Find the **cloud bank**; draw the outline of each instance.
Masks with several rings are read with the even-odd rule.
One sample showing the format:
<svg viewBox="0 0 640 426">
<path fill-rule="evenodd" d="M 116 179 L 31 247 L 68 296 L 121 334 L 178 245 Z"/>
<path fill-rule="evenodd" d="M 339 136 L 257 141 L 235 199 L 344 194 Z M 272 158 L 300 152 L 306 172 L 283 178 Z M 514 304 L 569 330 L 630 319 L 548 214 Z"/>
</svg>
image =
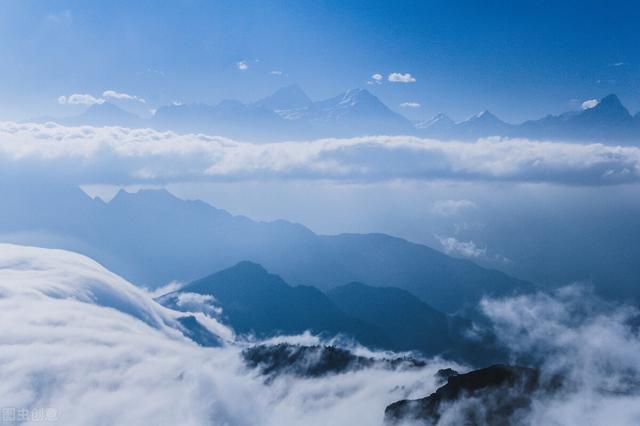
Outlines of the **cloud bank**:
<svg viewBox="0 0 640 426">
<path fill-rule="evenodd" d="M 485 300 L 482 305 L 484 311 L 495 325 L 498 337 L 513 351 L 515 356 L 532 358 L 541 364 L 543 380 L 559 375 L 564 379 L 563 391 L 552 398 L 538 397 L 528 418 L 530 424 L 563 425 L 636 425 L 640 416 L 640 361 L 636 355 L 640 349 L 640 338 L 638 331 L 640 312 L 630 306 L 611 304 L 597 298 L 585 287 L 575 285 L 560 289 L 550 294 L 543 293 L 500 300 Z"/>
<path fill-rule="evenodd" d="M 75 105 L 86 105 L 103 104 L 106 100 L 102 98 L 97 98 L 92 95 L 88 94 L 83 94 L 75 93 L 68 96 L 59 96 L 57 99 L 58 103 L 62 105 L 68 104 Z"/>
<path fill-rule="evenodd" d="M 69 179 L 82 183 L 141 183 L 199 180 L 222 181 L 256 179 L 318 179 L 372 181 L 403 179 L 434 180 L 443 179 L 481 181 L 536 182 L 582 185 L 603 185 L 636 182 L 640 179 L 640 148 L 593 144 L 588 145 L 556 142 L 544 142 L 521 139 L 485 138 L 473 143 L 424 139 L 406 136 L 381 136 L 260 144 L 244 143 L 224 138 L 195 134 L 181 135 L 171 132 L 113 127 L 66 127 L 51 123 L 44 124 L 3 122 L 0 126 L 0 173 L 8 176 L 38 173 Z"/>
<path fill-rule="evenodd" d="M 420 369 L 394 370 L 376 367 L 320 378 L 278 377 L 268 383 L 256 371 L 248 369 L 240 359 L 243 343 L 230 340 L 221 348 L 201 348 L 179 334 L 172 325 L 173 311 L 162 307 L 133 286 L 87 258 L 70 252 L 0 244 L 0 322 L 4 325 L 0 340 L 0 397 L 5 407 L 36 413 L 41 409 L 46 417 L 67 425 L 103 424 L 268 425 L 381 425 L 385 405 L 400 399 L 424 397 L 436 389 L 435 373 L 439 367 L 461 367 L 437 360 Z M 550 294 L 541 293 L 482 302 L 482 309 L 492 323 L 499 339 L 512 351 L 515 360 L 524 358 L 540 367 L 543 381 L 560 374 L 564 380 L 559 394 L 533 394 L 534 402 L 522 424 L 584 425 L 595 424 L 635 425 L 640 417 L 640 339 L 637 326 L 640 313 L 636 308 L 606 303 L 575 285 Z M 461 424 L 458 415 L 461 404 L 446 406 L 439 426 Z M 317 344 L 319 339 L 307 334 L 291 338 L 279 337 L 268 341 Z M 226 328 L 218 324 L 214 331 L 223 334 Z M 373 355 L 361 347 L 359 355 Z"/>
<path fill-rule="evenodd" d="M 163 308 L 131 284 L 114 275 L 89 259 L 69 252 L 0 244 L 0 323 L 4 326 L 0 338 L 0 398 L 2 406 L 36 413 L 41 407 L 50 419 L 66 425 L 106 424 L 203 425 L 326 425 L 381 424 L 385 405 L 403 397 L 420 395 L 435 388 L 434 372 L 444 363 L 436 361 L 427 368 L 402 371 L 377 367 L 316 379 L 305 379 L 283 376 L 267 384 L 256 371 L 247 369 L 241 359 L 242 342 L 229 342 L 222 348 L 203 348 L 181 336 L 170 324 L 173 311 Z"/>
</svg>

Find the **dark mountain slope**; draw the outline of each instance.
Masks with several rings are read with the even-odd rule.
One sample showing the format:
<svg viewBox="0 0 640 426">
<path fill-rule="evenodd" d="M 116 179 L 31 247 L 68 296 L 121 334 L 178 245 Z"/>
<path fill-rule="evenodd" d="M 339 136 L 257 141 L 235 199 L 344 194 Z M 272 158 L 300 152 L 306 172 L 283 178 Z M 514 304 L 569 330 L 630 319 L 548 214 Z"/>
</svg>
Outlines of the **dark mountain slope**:
<svg viewBox="0 0 640 426">
<path fill-rule="evenodd" d="M 137 284 L 152 287 L 163 285 L 173 280 L 187 282 L 246 260 L 253 261 L 278 274 L 289 283 L 297 285 L 312 285 L 322 289 L 353 281 L 364 282 L 370 285 L 399 287 L 411 292 L 441 311 L 451 312 L 476 303 L 485 293 L 498 295 L 531 288 L 529 284 L 496 271 L 487 270 L 469 261 L 451 258 L 431 248 L 382 234 L 346 234 L 334 236 L 318 236 L 303 226 L 285 221 L 257 222 L 241 216 L 235 216 L 199 201 L 183 201 L 163 190 L 145 190 L 132 194 L 122 191 L 109 203 L 91 199 L 80 190 L 54 189 L 52 185 L 33 185 L 29 194 L 13 191 L 7 185 L 4 205 L 0 212 L 0 234 L 35 231 L 64 236 L 67 240 L 58 246 L 87 253 L 110 269 Z"/>
<path fill-rule="evenodd" d="M 453 340 L 449 334 L 449 318 L 444 314 L 434 309 L 406 291 L 397 288 L 387 287 L 373 287 L 358 283 L 350 283 L 328 291 L 327 294 L 333 303 L 345 312 L 354 317 L 377 326 L 391 338 L 396 350 L 408 350 L 415 349 L 418 344 L 427 353 L 438 353 L 450 346 Z"/>
<path fill-rule="evenodd" d="M 325 294 L 315 288 L 306 286 L 291 287 L 276 275 L 270 274 L 259 265 L 249 262 L 242 262 L 232 267 L 190 283 L 177 293 L 172 293 L 159 299 L 163 303 L 171 306 L 173 297 L 179 293 L 194 293 L 213 296 L 216 300 L 216 304 L 223 308 L 223 321 L 233 327 L 235 331 L 241 334 L 254 334 L 260 337 L 268 337 L 283 334 L 299 334 L 308 330 L 314 333 L 324 333 L 330 336 L 341 334 L 350 335 L 363 344 L 375 347 L 388 347 L 388 343 L 383 333 L 375 327 L 346 315 L 333 304 Z"/>
<path fill-rule="evenodd" d="M 451 359 L 456 359 L 477 364 L 486 364 L 503 358 L 495 344 L 495 340 L 491 334 L 474 327 L 471 321 L 455 316 L 446 315 L 428 305 L 412 294 L 402 289 L 389 287 L 373 287 L 359 283 L 351 283 L 328 291 L 328 296 L 336 306 L 349 315 L 377 327 L 387 335 L 390 342 L 390 349 L 397 351 L 407 351 L 416 350 L 426 355 L 443 355 Z"/>
</svg>

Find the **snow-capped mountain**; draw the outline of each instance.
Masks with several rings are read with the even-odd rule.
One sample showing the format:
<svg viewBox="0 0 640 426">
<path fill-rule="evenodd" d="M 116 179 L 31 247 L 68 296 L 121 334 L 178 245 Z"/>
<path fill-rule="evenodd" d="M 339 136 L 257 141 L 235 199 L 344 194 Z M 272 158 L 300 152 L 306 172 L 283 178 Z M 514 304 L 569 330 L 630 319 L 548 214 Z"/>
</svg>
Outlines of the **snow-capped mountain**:
<svg viewBox="0 0 640 426">
<path fill-rule="evenodd" d="M 205 133 L 254 142 L 263 142 L 330 137 L 349 137 L 379 134 L 396 135 L 410 135 L 434 138 L 472 141 L 490 136 L 593 142 L 634 144 L 640 142 L 640 113 L 632 116 L 615 95 L 606 96 L 592 107 L 579 111 L 572 111 L 515 124 L 505 122 L 489 111 L 483 111 L 463 121 L 455 122 L 442 112 L 431 119 L 412 123 L 402 115 L 392 110 L 377 97 L 366 89 L 352 89 L 326 100 L 312 101 L 298 85 L 291 85 L 280 89 L 271 95 L 251 103 L 245 103 L 235 100 L 224 100 L 215 105 L 198 103 L 171 105 L 159 108 L 151 119 L 143 119 L 110 103 L 92 105 L 83 113 L 75 117 L 57 118 L 45 117 L 34 121 L 54 121 L 66 125 L 78 125 L 144 127 L 187 133 Z"/>
<path fill-rule="evenodd" d="M 557 115 L 549 115 L 537 120 L 531 120 L 518 124 L 510 124 L 503 121 L 489 111 L 484 111 L 471 117 L 465 121 L 453 123 L 441 114 L 430 120 L 420 122 L 415 125 L 416 131 L 419 135 L 447 139 L 474 140 L 484 137 L 496 136 L 507 137 L 520 137 L 534 139 L 545 139 L 561 141 L 574 141 L 612 143 L 640 143 L 640 113 L 633 117 L 620 101 L 617 96 L 612 94 L 601 99 L 595 106 L 579 111 L 570 111 Z"/>
</svg>

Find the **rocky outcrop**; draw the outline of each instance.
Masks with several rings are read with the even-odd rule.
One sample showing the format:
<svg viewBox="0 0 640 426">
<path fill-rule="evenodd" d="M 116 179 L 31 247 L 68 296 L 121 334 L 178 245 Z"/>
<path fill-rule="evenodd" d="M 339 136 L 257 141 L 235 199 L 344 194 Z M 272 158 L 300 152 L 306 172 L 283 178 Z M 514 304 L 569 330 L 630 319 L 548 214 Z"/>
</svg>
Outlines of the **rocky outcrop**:
<svg viewBox="0 0 640 426">
<path fill-rule="evenodd" d="M 390 424 L 408 421 L 429 425 L 437 423 L 445 413 L 449 416 L 455 416 L 454 424 L 469 425 L 516 425 L 521 416 L 526 414 L 531 403 L 531 394 L 540 388 L 539 372 L 535 369 L 517 366 L 501 365 L 495 365 L 463 374 L 455 374 L 454 370 L 443 372 L 448 376 L 446 384 L 427 397 L 415 400 L 402 400 L 389 405 L 385 411 L 385 423 Z"/>
</svg>

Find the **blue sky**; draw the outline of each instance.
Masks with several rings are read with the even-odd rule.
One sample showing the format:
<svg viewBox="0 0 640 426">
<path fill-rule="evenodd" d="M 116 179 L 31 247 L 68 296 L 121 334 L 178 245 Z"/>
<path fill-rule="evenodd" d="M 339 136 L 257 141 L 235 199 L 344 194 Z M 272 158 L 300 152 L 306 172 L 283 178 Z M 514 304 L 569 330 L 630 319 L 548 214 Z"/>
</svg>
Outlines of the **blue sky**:
<svg viewBox="0 0 640 426">
<path fill-rule="evenodd" d="M 147 101 L 117 100 L 124 107 L 140 113 L 174 101 L 214 103 L 227 97 L 251 102 L 286 84 L 297 83 L 314 99 L 329 97 L 352 87 L 367 87 L 391 107 L 414 119 L 430 117 L 441 110 L 459 120 L 486 108 L 509 121 L 517 121 L 576 108 L 582 101 L 616 92 L 633 113 L 640 108 L 640 54 L 637 24 L 640 20 L 640 6 L 629 2 L 555 2 L 549 1 L 495 2 L 424 1 L 420 2 L 336 1 L 301 1 L 279 2 L 239 1 L 220 2 L 186 1 L 166 2 L 4 1 L 0 7 L 0 96 L 0 119 L 22 119 L 35 116 L 73 114 L 87 106 L 58 104 L 57 97 L 80 93 L 100 97 L 106 89 L 134 95 Z M 410 74 L 415 83 L 388 82 L 390 73 Z M 382 84 L 366 84 L 376 72 L 383 76 Z M 407 101 L 421 104 L 420 108 L 401 108 Z"/>
</svg>

